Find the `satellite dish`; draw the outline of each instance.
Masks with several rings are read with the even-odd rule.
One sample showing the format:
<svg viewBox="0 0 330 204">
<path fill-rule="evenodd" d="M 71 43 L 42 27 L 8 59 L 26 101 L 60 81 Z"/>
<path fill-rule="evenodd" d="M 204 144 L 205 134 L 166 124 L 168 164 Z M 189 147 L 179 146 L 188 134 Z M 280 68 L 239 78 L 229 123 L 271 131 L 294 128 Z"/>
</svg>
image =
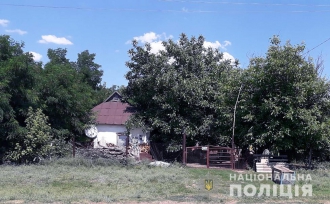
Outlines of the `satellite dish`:
<svg viewBox="0 0 330 204">
<path fill-rule="evenodd" d="M 98 131 L 95 125 L 91 125 L 88 129 L 85 130 L 85 135 L 88 137 L 93 139 L 97 137 L 98 133 Z"/>
</svg>

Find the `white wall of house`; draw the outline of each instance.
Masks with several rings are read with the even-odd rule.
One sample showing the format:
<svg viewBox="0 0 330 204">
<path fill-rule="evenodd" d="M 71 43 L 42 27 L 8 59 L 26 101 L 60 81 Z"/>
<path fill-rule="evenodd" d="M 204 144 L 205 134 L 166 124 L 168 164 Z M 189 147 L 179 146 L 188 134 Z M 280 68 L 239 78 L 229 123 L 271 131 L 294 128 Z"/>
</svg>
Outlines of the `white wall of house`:
<svg viewBox="0 0 330 204">
<path fill-rule="evenodd" d="M 144 133 L 142 128 L 135 128 L 130 131 L 130 136 L 133 137 L 138 138 L 140 144 L 141 143 L 148 143 L 149 141 L 149 133 L 145 132 Z"/>
<path fill-rule="evenodd" d="M 124 135 L 118 136 L 117 133 L 123 133 L 127 131 L 126 127 L 123 125 L 96 125 L 96 126 L 98 130 L 98 134 L 96 138 L 94 140 L 94 148 L 98 148 L 107 147 L 106 143 L 111 143 L 115 145 L 121 146 L 125 146 L 126 144 L 126 135 Z M 148 133 L 144 133 L 141 128 L 136 128 L 130 131 L 131 135 L 131 136 L 135 137 L 139 139 L 139 143 L 147 143 L 149 139 L 149 135 Z"/>
</svg>

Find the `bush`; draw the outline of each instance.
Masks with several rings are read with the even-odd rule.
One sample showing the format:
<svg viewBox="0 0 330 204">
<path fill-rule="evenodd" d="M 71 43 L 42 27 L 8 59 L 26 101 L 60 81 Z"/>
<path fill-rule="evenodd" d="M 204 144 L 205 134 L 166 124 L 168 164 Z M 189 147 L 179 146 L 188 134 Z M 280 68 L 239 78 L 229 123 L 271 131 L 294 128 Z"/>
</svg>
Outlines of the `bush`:
<svg viewBox="0 0 330 204">
<path fill-rule="evenodd" d="M 31 107 L 28 110 L 27 120 L 25 120 L 27 133 L 21 140 L 17 142 L 14 149 L 7 154 L 6 159 L 19 163 L 24 163 L 37 162 L 49 156 L 54 148 L 51 142 L 52 137 L 51 136 L 51 126 L 47 123 L 48 117 L 43 114 L 41 109 L 37 109 L 35 112 Z"/>
</svg>

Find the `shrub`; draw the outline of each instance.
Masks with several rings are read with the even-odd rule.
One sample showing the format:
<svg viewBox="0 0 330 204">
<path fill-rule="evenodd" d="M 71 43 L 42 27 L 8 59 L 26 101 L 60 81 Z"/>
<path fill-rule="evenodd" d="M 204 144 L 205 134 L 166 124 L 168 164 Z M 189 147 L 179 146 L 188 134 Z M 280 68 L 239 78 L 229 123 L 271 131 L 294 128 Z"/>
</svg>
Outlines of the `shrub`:
<svg viewBox="0 0 330 204">
<path fill-rule="evenodd" d="M 51 142 L 52 139 L 51 134 L 51 126 L 47 123 L 48 117 L 43 114 L 41 109 L 37 109 L 35 112 L 31 106 L 28 110 L 27 120 L 25 120 L 27 133 L 21 140 L 17 142 L 14 149 L 7 154 L 6 159 L 19 163 L 24 163 L 37 162 L 49 156 L 54 148 Z"/>
</svg>

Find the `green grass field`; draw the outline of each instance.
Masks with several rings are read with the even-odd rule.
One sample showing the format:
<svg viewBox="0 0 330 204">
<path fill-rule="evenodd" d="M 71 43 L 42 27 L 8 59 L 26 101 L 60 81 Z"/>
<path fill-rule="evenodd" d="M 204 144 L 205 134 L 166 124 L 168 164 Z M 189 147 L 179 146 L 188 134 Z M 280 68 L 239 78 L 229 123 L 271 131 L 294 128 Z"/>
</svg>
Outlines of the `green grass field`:
<svg viewBox="0 0 330 204">
<path fill-rule="evenodd" d="M 0 203 L 17 203 L 21 202 L 28 203 L 109 203 L 117 202 L 120 203 L 128 203 L 134 201 L 140 202 L 165 201 L 195 203 L 294 203 L 326 203 L 330 198 L 330 171 L 325 169 L 321 170 L 305 171 L 296 171 L 300 174 L 310 174 L 312 180 L 306 181 L 297 181 L 296 184 L 301 185 L 308 183 L 313 186 L 313 197 L 304 197 L 300 196 L 291 198 L 278 196 L 265 196 L 267 195 L 249 197 L 243 195 L 242 197 L 230 196 L 230 184 L 254 185 L 258 188 L 261 184 L 266 184 L 273 185 L 273 182 L 269 180 L 257 181 L 249 181 L 245 180 L 246 176 L 243 175 L 244 180 L 229 180 L 235 173 L 237 179 L 240 173 L 229 170 L 201 169 L 183 167 L 177 164 L 166 168 L 156 167 L 150 167 L 146 164 L 132 165 L 125 166 L 117 163 L 113 164 L 111 161 L 101 160 L 90 160 L 75 158 L 77 159 L 62 159 L 38 165 L 24 165 L 18 166 L 4 165 L 0 166 Z M 205 190 L 204 179 L 209 179 L 213 180 L 213 189 L 209 191 Z M 253 171 L 244 171 L 243 174 L 255 174 Z"/>
</svg>

